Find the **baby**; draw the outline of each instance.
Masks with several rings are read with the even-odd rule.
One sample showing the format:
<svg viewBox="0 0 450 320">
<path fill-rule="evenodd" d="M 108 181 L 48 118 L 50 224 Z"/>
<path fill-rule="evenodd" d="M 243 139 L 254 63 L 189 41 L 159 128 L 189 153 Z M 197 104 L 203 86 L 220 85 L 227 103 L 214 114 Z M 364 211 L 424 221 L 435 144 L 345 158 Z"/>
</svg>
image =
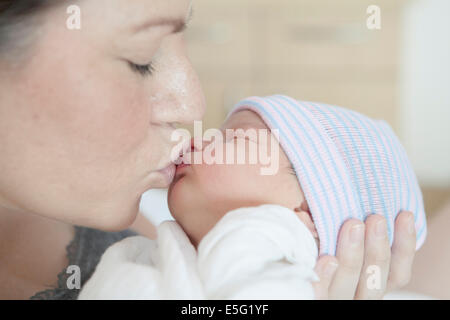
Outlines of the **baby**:
<svg viewBox="0 0 450 320">
<path fill-rule="evenodd" d="M 318 280 L 313 270 L 318 254 L 335 254 L 338 231 L 345 220 L 352 218 L 363 220 L 371 213 L 383 214 L 386 218 L 389 240 L 392 245 L 395 216 L 399 211 L 406 210 L 414 213 L 418 248 L 423 244 L 426 234 L 426 224 L 421 192 L 405 152 L 389 126 L 385 122 L 372 120 L 360 114 L 334 106 L 298 101 L 286 96 L 277 95 L 268 97 L 251 97 L 239 102 L 229 114 L 222 127 L 224 133 L 222 141 L 214 141 L 213 152 L 222 152 L 225 157 L 233 148 L 233 157 L 240 152 L 249 156 L 253 147 L 269 150 L 274 148 L 274 136 L 279 147 L 278 158 L 278 169 L 274 174 L 262 175 L 260 170 L 267 164 L 257 163 L 197 163 L 192 159 L 211 145 L 192 146 L 191 152 L 185 155 L 185 163 L 178 165 L 174 180 L 169 188 L 168 199 L 169 208 L 176 221 L 163 223 L 158 229 L 158 238 L 155 242 L 141 237 L 126 239 L 107 250 L 94 275 L 80 294 L 80 298 L 128 298 L 132 297 L 147 298 L 278 299 L 283 298 L 314 299 L 311 282 Z M 101 285 L 99 273 L 114 272 L 115 285 Z M 226 130 L 236 132 L 249 129 L 267 133 L 268 137 L 244 134 L 226 135 Z M 124 254 L 117 254 L 121 246 Z"/>
</svg>

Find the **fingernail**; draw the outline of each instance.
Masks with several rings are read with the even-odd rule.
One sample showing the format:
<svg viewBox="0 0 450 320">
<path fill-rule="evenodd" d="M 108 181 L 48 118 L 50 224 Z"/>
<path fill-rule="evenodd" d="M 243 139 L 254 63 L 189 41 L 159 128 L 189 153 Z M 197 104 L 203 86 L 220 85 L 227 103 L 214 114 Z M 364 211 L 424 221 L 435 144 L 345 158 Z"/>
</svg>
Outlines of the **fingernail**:
<svg viewBox="0 0 450 320">
<path fill-rule="evenodd" d="M 408 232 L 409 234 L 413 234 L 415 231 L 415 226 L 414 215 L 410 215 L 408 223 Z"/>
<path fill-rule="evenodd" d="M 353 244 L 358 244 L 362 242 L 363 241 L 364 233 L 364 225 L 362 224 L 357 224 L 352 227 L 350 233 L 350 239 Z"/>
<path fill-rule="evenodd" d="M 375 228 L 375 232 L 377 237 L 381 238 L 386 236 L 387 234 L 387 227 L 386 222 L 383 218 L 382 220 L 378 221 Z"/>
<path fill-rule="evenodd" d="M 338 264 L 336 262 L 332 261 L 325 266 L 325 268 L 324 272 L 327 277 L 332 277 L 336 270 L 338 266 Z"/>
</svg>

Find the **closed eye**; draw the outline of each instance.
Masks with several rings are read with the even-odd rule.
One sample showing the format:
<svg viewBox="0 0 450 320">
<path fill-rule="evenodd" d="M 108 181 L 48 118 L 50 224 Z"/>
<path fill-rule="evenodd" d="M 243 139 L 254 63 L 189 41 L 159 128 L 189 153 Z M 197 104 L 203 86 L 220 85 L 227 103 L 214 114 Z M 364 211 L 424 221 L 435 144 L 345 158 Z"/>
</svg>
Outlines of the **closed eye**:
<svg viewBox="0 0 450 320">
<path fill-rule="evenodd" d="M 254 140 L 247 136 L 233 136 L 232 139 L 233 140 L 243 139 L 249 141 L 249 142 L 258 143 L 258 142 Z"/>
<path fill-rule="evenodd" d="M 143 65 L 136 64 L 131 62 L 128 62 L 130 67 L 132 70 L 133 71 L 139 74 L 144 77 L 147 76 L 151 76 L 155 70 L 153 64 L 151 63 Z"/>
<path fill-rule="evenodd" d="M 244 139 L 252 142 L 257 143 L 253 137 L 251 139 L 248 135 L 244 134 L 239 134 L 239 131 L 234 131 L 232 135 L 231 134 L 227 135 L 225 129 L 223 129 L 221 130 L 224 138 L 224 141 L 228 141 L 240 139 Z"/>
</svg>

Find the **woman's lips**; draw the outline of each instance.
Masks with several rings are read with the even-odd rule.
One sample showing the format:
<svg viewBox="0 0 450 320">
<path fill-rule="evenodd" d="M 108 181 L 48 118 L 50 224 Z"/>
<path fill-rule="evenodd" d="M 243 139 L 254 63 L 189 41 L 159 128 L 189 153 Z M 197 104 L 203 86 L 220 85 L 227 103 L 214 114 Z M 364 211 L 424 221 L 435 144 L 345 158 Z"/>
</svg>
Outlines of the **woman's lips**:
<svg viewBox="0 0 450 320">
<path fill-rule="evenodd" d="M 181 163 L 176 166 L 176 168 L 175 177 L 179 176 L 179 174 L 183 172 L 184 170 L 185 172 L 185 168 L 190 167 L 190 164 L 182 163 Z"/>
<path fill-rule="evenodd" d="M 167 184 L 170 184 L 174 178 L 175 176 L 176 168 L 175 164 L 171 164 L 166 167 L 157 171 L 164 175 L 166 180 Z"/>
<path fill-rule="evenodd" d="M 181 163 L 175 167 L 177 168 L 175 169 L 179 170 L 184 167 L 189 166 L 190 166 L 190 164 L 182 163 Z"/>
<path fill-rule="evenodd" d="M 185 168 L 190 167 L 190 164 L 181 163 L 177 165 L 176 168 L 175 176 L 172 182 L 172 184 L 176 183 L 179 180 L 185 175 L 184 170 L 185 172 Z"/>
</svg>

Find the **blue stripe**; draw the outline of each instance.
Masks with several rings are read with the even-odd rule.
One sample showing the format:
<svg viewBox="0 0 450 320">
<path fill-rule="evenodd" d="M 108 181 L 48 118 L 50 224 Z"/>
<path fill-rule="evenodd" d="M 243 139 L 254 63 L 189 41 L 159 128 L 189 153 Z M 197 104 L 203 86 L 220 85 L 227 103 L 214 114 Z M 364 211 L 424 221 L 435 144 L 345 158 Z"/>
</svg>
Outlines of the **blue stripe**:
<svg viewBox="0 0 450 320">
<path fill-rule="evenodd" d="M 421 199 L 422 195 L 420 189 L 413 170 L 407 157 L 406 152 L 400 142 L 396 139 L 394 134 L 392 133 L 392 138 L 397 145 L 400 151 L 399 153 L 403 160 L 405 166 L 407 181 L 408 179 L 408 184 L 407 188 L 409 197 L 408 198 L 408 208 L 411 202 L 411 195 L 410 191 L 413 193 L 416 200 L 415 203 L 415 211 L 414 209 L 415 222 L 417 223 L 420 214 L 426 215 L 423 208 L 423 200 L 420 206 L 419 201 L 419 196 Z M 424 218 L 424 223 L 422 229 L 426 228 L 426 221 Z M 391 133 L 392 130 L 389 126 L 385 125 Z M 414 189 L 410 190 L 412 184 Z M 419 234 L 417 234 L 417 239 L 419 238 Z M 410 208 L 406 210 L 411 210 Z"/>
<path fill-rule="evenodd" d="M 419 231 L 416 235 L 416 241 L 419 240 L 422 235 L 422 234 L 426 228 L 426 223 L 424 223 Z"/>
<path fill-rule="evenodd" d="M 402 170 L 402 174 L 403 172 L 402 178 L 407 178 L 407 184 L 406 188 L 407 196 L 408 201 L 407 204 L 403 203 L 403 198 L 399 211 L 404 210 L 410 210 L 414 211 L 415 223 L 417 220 L 418 215 L 417 213 L 418 207 L 416 206 L 415 210 L 410 209 L 411 199 L 411 192 L 410 187 L 411 183 L 409 170 L 405 165 L 405 158 L 402 153 L 402 147 L 400 143 L 395 139 L 395 135 L 387 124 L 382 122 L 385 128 L 385 130 L 389 133 L 388 137 L 390 141 L 394 144 L 399 151 L 395 154 L 398 159 L 398 165 Z"/>
<path fill-rule="evenodd" d="M 359 198 L 359 206 L 360 208 L 359 213 L 359 217 L 363 222 L 364 220 L 364 209 L 362 205 L 362 199 L 360 193 L 357 193 L 354 187 L 353 186 L 351 187 L 355 200 Z M 317 110 L 328 120 L 330 124 L 333 123 L 334 128 L 335 126 L 336 122 L 332 120 L 329 116 L 329 115 L 324 112 L 322 108 L 318 107 Z M 351 171 L 352 171 L 354 177 L 357 177 L 354 166 L 349 166 Z M 344 143 L 343 142 L 343 146 L 347 155 L 349 154 L 349 151 L 346 144 Z M 307 102 L 315 105 L 317 104 L 310 102 L 309 102 Z M 350 183 L 354 183 L 351 180 Z"/>
<path fill-rule="evenodd" d="M 384 126 L 384 130 L 385 136 L 390 146 L 393 157 L 394 155 L 395 167 L 397 172 L 398 178 L 398 188 L 400 195 L 400 204 L 398 208 L 397 206 L 397 211 L 395 217 L 397 217 L 399 213 L 403 210 L 407 210 L 409 206 L 405 206 L 403 197 L 404 191 L 406 191 L 408 200 L 410 197 L 410 188 L 409 190 L 410 183 L 408 175 L 406 171 L 399 153 L 402 149 L 399 149 L 399 144 L 394 140 L 395 136 L 388 125 L 382 121 L 379 122 Z M 407 183 L 406 190 L 402 190 L 402 180 L 406 178 L 408 182 Z M 395 148 L 397 151 L 393 151 Z M 401 174 L 399 170 L 399 169 L 401 169 Z"/>
<path fill-rule="evenodd" d="M 319 132 L 317 127 L 312 123 L 310 119 L 301 108 L 294 104 L 283 96 L 278 96 L 280 98 L 288 103 L 297 111 L 301 113 L 306 120 L 316 133 L 320 140 L 325 150 L 327 150 L 330 159 L 334 159 L 324 140 L 321 132 Z M 335 183 L 335 179 L 330 176 L 328 169 L 325 165 L 323 158 L 320 156 L 318 157 L 326 174 L 329 180 L 332 184 L 333 189 L 336 201 L 338 204 L 340 209 L 339 212 L 340 222 L 345 220 L 341 213 L 345 212 L 340 200 L 337 195 L 338 194 L 337 187 Z M 321 155 L 320 154 L 316 147 L 316 141 L 313 141 L 311 137 L 305 129 L 305 135 L 308 139 L 316 154 Z M 299 123 L 297 117 L 287 108 L 283 108 L 288 112 L 292 119 Z M 334 169 L 338 174 L 341 181 L 343 180 L 338 169 L 337 170 L 336 164 L 333 160 L 332 162 Z M 351 209 L 348 198 L 347 194 L 344 192 L 347 202 L 349 210 Z M 336 230 L 340 227 L 335 224 Z"/>
<path fill-rule="evenodd" d="M 291 118 L 297 125 L 299 128 L 303 128 L 304 135 L 306 136 L 310 143 L 316 155 L 320 155 L 316 158 L 320 160 L 322 167 L 329 181 L 332 182 L 333 192 L 340 209 L 339 211 L 340 221 L 344 220 L 342 216 L 343 209 L 339 200 L 337 196 L 337 189 L 334 183 L 334 179 L 332 179 L 323 160 L 314 143 L 318 143 L 312 139 L 308 131 L 303 126 L 297 117 L 286 107 L 278 100 L 273 101 L 271 97 L 266 97 L 266 100 L 271 101 L 287 112 Z M 302 115 L 319 136 L 321 137 L 320 133 L 317 132 L 317 128 L 312 124 L 307 116 L 301 110 L 297 105 L 293 105 L 291 101 L 286 101 L 286 99 L 282 99 L 284 100 L 297 110 L 301 112 Z M 291 131 L 296 140 L 298 145 L 303 146 L 296 133 L 289 124 L 288 124 L 283 115 L 276 110 L 286 123 L 286 127 Z M 333 225 L 333 236 L 336 242 L 337 240 L 337 234 L 339 226 L 334 219 L 333 211 L 330 215 L 332 217 Z M 314 170 L 317 175 L 319 174 L 315 166 L 310 157 L 308 157 Z M 326 189 L 321 180 L 320 183 L 325 195 L 328 194 L 324 192 L 328 189 Z M 326 196 L 328 208 L 332 208 L 331 204 L 329 200 L 328 196 Z M 324 144 L 324 148 L 327 149 L 327 145 L 323 141 L 320 141 Z M 268 102 L 272 105 L 273 107 L 272 103 Z"/>
<path fill-rule="evenodd" d="M 342 118 L 338 112 L 333 108 L 329 108 L 330 112 L 343 123 L 344 123 L 343 119 Z M 348 125 L 344 125 L 346 131 L 349 138 L 350 138 L 353 145 L 356 145 L 352 135 L 349 131 Z M 363 173 L 366 171 L 365 168 L 364 164 L 361 158 L 361 156 L 359 152 L 357 152 L 357 153 L 360 165 L 361 164 Z M 363 213 L 365 214 L 364 205 L 364 203 L 362 199 L 362 195 L 359 189 L 358 192 Z M 370 187 L 365 174 L 363 174 L 363 177 L 365 182 L 366 188 L 369 191 L 369 187 Z M 371 197 L 372 196 L 370 192 L 369 193 L 368 191 L 368 197 L 372 207 L 373 205 L 373 201 Z M 351 154 L 347 154 L 347 158 L 351 158 Z M 357 181 L 355 180 L 355 184 L 357 184 Z M 355 178 L 356 179 L 357 175 Z"/>
<path fill-rule="evenodd" d="M 365 122 L 369 122 L 372 127 L 373 131 L 377 134 L 378 139 L 383 146 L 383 150 L 385 154 L 389 154 L 387 151 L 385 146 L 378 132 L 374 126 L 373 121 L 368 119 L 363 122 L 364 118 L 360 116 L 357 117 L 354 113 L 348 112 L 347 118 L 353 118 L 359 122 L 364 128 L 368 133 L 371 133 L 365 124 Z M 369 157 L 372 169 L 374 173 L 377 187 L 382 203 L 384 210 L 384 216 L 390 216 L 389 211 L 387 207 L 379 181 L 380 181 L 377 170 L 375 168 L 372 157 Z M 387 223 L 388 232 L 391 244 L 393 239 L 393 221 L 390 219 L 386 219 Z M 377 146 L 376 142 L 373 136 L 370 134 L 368 134 L 369 137 L 374 146 Z M 383 163 L 379 153 L 376 152 L 379 163 Z M 386 187 L 388 184 L 385 175 L 383 175 L 384 183 Z M 365 144 L 367 151 L 369 151 L 367 144 Z M 372 204 L 372 211 L 376 210 Z M 367 192 L 371 193 L 370 188 Z M 395 215 L 398 213 L 392 213 Z"/>
<path fill-rule="evenodd" d="M 404 175 L 406 176 L 408 183 L 407 182 L 408 201 L 407 205 L 405 209 L 409 208 L 411 204 L 411 192 L 410 188 L 412 180 L 414 180 L 411 174 L 412 171 L 408 168 L 407 163 L 408 162 L 405 154 L 402 152 L 403 148 L 399 142 L 396 138 L 395 134 L 392 131 L 390 127 L 386 123 L 385 126 L 389 131 L 391 133 L 390 137 L 400 151 L 399 150 L 399 154 L 402 160 L 403 164 L 402 168 L 404 169 Z M 418 210 L 417 201 L 416 202 L 416 210 Z"/>
<path fill-rule="evenodd" d="M 402 169 L 403 176 L 398 169 L 402 168 L 401 164 L 398 157 L 398 153 L 394 147 L 392 143 L 392 139 L 390 139 L 389 133 L 385 129 L 382 133 L 388 143 L 391 154 L 395 162 L 395 168 L 397 175 L 397 190 L 393 191 L 396 206 L 395 207 L 396 212 L 394 212 L 394 218 L 392 222 L 393 226 L 392 227 L 392 231 L 395 227 L 395 219 L 400 211 L 401 209 L 401 202 L 397 202 L 397 193 L 399 193 L 401 198 L 403 198 L 402 181 L 402 177 L 404 177 L 404 173 Z M 376 126 L 376 124 L 371 120 L 366 120 L 371 124 L 379 139 L 383 143 L 384 152 L 388 153 L 387 152 L 385 145 L 379 134 L 380 126 Z M 390 235 L 390 240 L 392 245 L 393 237 L 393 231 Z M 393 174 L 393 167 L 391 163 L 390 164 L 391 174 Z M 391 182 L 394 183 L 394 181 Z"/>
<path fill-rule="evenodd" d="M 414 195 L 414 197 L 416 201 L 415 205 L 417 212 L 416 218 L 416 222 L 418 218 L 421 210 L 421 208 L 424 215 L 423 201 L 423 198 L 420 205 L 419 204 L 419 197 L 422 198 L 422 194 L 419 188 L 418 182 L 415 176 L 414 172 L 408 159 L 406 154 L 406 150 L 405 152 L 402 146 L 401 149 L 402 150 L 401 154 L 404 159 L 408 172 L 408 177 L 410 177 L 414 186 L 412 191 Z M 408 184 L 408 188 L 410 188 L 411 184 Z M 424 224 L 425 226 L 425 221 Z"/>
</svg>

